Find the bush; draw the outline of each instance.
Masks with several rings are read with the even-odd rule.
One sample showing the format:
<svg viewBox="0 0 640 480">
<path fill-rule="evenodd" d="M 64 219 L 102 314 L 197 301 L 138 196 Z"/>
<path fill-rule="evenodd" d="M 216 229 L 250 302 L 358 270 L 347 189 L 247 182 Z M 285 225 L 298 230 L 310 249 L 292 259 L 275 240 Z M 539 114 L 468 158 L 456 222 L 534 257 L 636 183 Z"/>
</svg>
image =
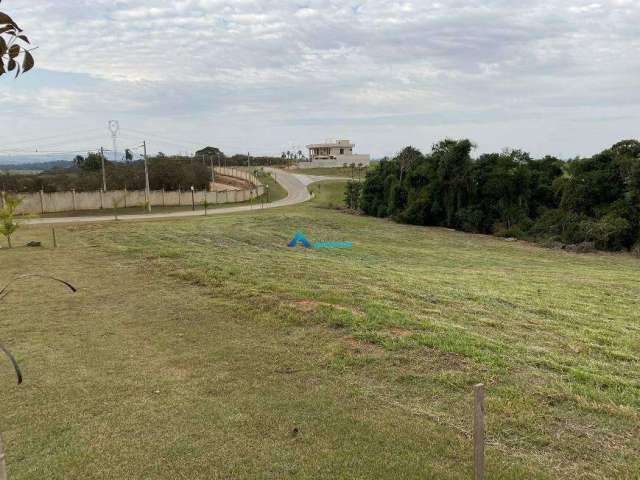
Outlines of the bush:
<svg viewBox="0 0 640 480">
<path fill-rule="evenodd" d="M 608 214 L 596 221 L 589 221 L 585 222 L 583 227 L 589 240 L 594 242 L 599 249 L 610 250 L 621 250 L 624 246 L 625 240 L 629 235 L 631 229 L 631 225 L 629 221 L 614 214 Z"/>
</svg>

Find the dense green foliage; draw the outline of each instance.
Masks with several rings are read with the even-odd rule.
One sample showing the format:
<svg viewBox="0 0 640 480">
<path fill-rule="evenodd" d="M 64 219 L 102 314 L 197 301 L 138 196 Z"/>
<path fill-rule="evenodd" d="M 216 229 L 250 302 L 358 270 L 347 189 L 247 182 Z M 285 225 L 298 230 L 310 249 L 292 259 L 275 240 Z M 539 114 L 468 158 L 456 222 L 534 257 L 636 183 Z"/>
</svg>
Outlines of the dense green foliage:
<svg viewBox="0 0 640 480">
<path fill-rule="evenodd" d="M 226 156 L 215 147 L 207 147 L 196 153 L 195 157 L 167 156 L 161 153 L 148 159 L 151 190 L 164 188 L 168 190 L 187 189 L 193 186 L 197 189 L 206 188 L 211 178 L 211 164 L 225 166 L 247 166 L 247 155 Z M 43 190 L 47 192 L 66 191 L 73 189 L 77 191 L 94 191 L 102 188 L 102 159 L 99 153 L 90 153 L 85 156 L 75 156 L 72 167 L 51 170 L 35 174 L 16 174 L 0 172 L 0 191 L 27 193 Z M 140 160 L 120 162 L 112 162 L 104 159 L 108 189 L 144 189 L 144 162 Z M 282 163 L 281 159 L 273 157 L 251 157 L 251 166 L 276 165 Z"/>
<path fill-rule="evenodd" d="M 30 175 L 0 174 L 0 190 L 12 192 L 34 192 L 42 190 L 46 192 L 67 191 L 74 189 L 78 191 L 90 191 L 102 189 L 102 182 L 101 159 L 99 155 L 91 154 L 84 158 L 76 158 L 74 167 L 66 169 L 54 170 Z M 171 157 L 157 156 L 149 159 L 149 173 L 151 189 L 161 189 L 174 190 L 179 188 L 186 189 L 193 185 L 197 189 L 206 188 L 211 177 L 211 169 L 199 159 L 183 157 Z M 139 190 L 144 189 L 144 162 L 140 160 L 129 162 L 113 162 L 105 160 L 105 165 L 108 189 L 119 189 Z"/>
<path fill-rule="evenodd" d="M 344 201 L 347 206 L 352 209 L 358 209 L 360 206 L 360 200 L 362 188 L 361 182 L 352 180 L 348 182 L 345 190 Z"/>
<path fill-rule="evenodd" d="M 598 249 L 617 250 L 633 247 L 640 239 L 640 142 L 633 140 L 623 141 L 592 157 L 565 162 L 553 157 L 533 159 L 527 153 L 517 150 L 481 155 L 478 159 L 471 158 L 472 144 L 469 140 L 445 140 L 433 146 L 432 152 L 426 155 L 409 146 L 393 159 L 380 162 L 379 168 L 369 171 L 362 191 L 361 208 L 368 214 L 381 217 L 392 217 L 398 221 L 412 224 L 440 226 L 478 233 L 488 233 L 573 244 L 592 242 Z"/>
</svg>

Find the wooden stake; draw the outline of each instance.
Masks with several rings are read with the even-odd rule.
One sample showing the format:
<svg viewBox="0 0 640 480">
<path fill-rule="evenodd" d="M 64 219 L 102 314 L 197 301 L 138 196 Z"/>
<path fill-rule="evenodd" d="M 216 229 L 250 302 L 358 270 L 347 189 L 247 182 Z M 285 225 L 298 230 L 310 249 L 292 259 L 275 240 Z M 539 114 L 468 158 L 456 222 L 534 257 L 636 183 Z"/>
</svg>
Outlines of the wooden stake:
<svg viewBox="0 0 640 480">
<path fill-rule="evenodd" d="M 485 390 L 484 384 L 479 384 L 474 386 L 474 480 L 485 480 L 484 471 L 485 467 L 484 456 L 485 428 Z"/>
<path fill-rule="evenodd" d="M 5 460 L 4 445 L 3 443 L 2 436 L 0 433 L 0 480 L 7 480 L 7 474 Z"/>
<path fill-rule="evenodd" d="M 52 234 L 53 248 L 57 248 L 57 241 L 55 229 L 53 226 L 51 229 Z"/>
</svg>

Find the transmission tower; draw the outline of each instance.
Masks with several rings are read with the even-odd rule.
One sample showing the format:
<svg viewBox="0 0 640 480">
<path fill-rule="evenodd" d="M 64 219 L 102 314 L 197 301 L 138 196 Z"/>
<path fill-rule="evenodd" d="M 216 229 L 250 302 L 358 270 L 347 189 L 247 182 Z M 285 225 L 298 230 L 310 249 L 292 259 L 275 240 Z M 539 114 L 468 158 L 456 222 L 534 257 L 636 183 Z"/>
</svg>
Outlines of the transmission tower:
<svg viewBox="0 0 640 480">
<path fill-rule="evenodd" d="M 117 136 L 120 130 L 119 121 L 115 120 L 110 120 L 108 123 L 108 128 L 111 134 L 113 143 L 113 161 L 116 162 L 118 161 L 117 156 Z"/>
</svg>

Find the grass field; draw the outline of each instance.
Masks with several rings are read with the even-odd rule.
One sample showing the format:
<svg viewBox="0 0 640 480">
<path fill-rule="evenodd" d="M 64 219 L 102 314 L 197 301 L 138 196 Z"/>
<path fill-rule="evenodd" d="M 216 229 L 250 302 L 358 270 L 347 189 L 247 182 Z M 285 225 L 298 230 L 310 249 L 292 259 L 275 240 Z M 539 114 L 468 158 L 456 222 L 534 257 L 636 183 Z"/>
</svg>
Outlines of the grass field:
<svg viewBox="0 0 640 480">
<path fill-rule="evenodd" d="M 490 237 L 402 225 L 325 208 L 341 202 L 343 184 L 314 184 L 315 201 L 301 206 L 236 215 L 180 220 L 57 227 L 60 249 L 0 249 L 1 281 L 19 272 L 48 272 L 71 281 L 81 288 L 75 296 L 36 280 L 12 292 L 0 307 L 0 340 L 17 355 L 26 375 L 24 385 L 13 386 L 9 366 L 0 362 L 1 430 L 5 438 L 11 479 L 114 478 L 283 478 L 328 479 L 471 478 L 472 384 L 487 384 L 487 478 L 638 478 L 640 467 L 640 261 L 627 255 L 576 255 Z M 288 249 L 285 244 L 300 229 L 313 241 L 351 241 L 353 249 L 320 250 Z M 48 238 L 46 226 L 22 228 L 15 243 Z"/>
</svg>

